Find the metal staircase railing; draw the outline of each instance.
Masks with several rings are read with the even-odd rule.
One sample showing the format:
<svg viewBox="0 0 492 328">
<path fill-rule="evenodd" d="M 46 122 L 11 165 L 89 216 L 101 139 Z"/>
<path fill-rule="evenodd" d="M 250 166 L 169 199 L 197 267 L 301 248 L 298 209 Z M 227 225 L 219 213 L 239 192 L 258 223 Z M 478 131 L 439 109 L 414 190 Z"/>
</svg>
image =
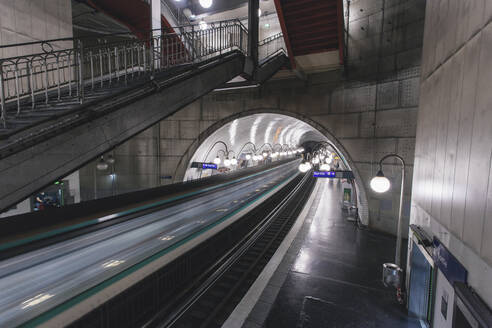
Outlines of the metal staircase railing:
<svg viewBox="0 0 492 328">
<path fill-rule="evenodd" d="M 238 19 L 209 24 L 204 30 L 197 25 L 181 26 L 175 29 L 180 33 L 160 33 L 144 40 L 138 39 L 104 43 L 84 47 L 84 39 L 60 39 L 28 43 L 42 47 L 42 51 L 36 54 L 0 59 L 0 127 L 6 128 L 10 120 L 23 113 L 33 111 L 41 104 L 50 104 L 67 100 L 83 103 L 85 99 L 85 92 L 97 89 L 109 89 L 116 85 L 126 84 L 135 80 L 152 77 L 158 73 L 177 66 L 197 63 L 229 51 L 236 50 L 247 53 L 247 30 Z M 55 50 L 52 45 L 61 41 L 73 41 L 74 47 L 65 49 Z M 1 47 L 21 47 L 27 44 L 16 44 Z"/>
<path fill-rule="evenodd" d="M 282 32 L 261 40 L 258 45 L 259 47 L 258 49 L 260 64 L 266 61 L 267 59 L 280 52 L 287 54 L 285 44 Z"/>
</svg>

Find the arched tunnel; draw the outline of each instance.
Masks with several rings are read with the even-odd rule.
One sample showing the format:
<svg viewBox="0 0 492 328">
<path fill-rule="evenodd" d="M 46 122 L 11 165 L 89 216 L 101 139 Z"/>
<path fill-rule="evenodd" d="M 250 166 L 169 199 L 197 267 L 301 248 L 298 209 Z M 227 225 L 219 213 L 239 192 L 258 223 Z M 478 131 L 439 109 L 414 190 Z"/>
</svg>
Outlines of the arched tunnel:
<svg viewBox="0 0 492 328">
<path fill-rule="evenodd" d="M 366 191 L 357 168 L 353 163 L 349 153 L 343 147 L 336 138 L 315 122 L 309 120 L 298 115 L 283 113 L 262 112 L 257 110 L 226 118 L 217 122 L 201 133 L 197 139 L 187 150 L 182 158 L 189 158 L 188 162 L 182 161 L 177 167 L 176 176 L 183 176 L 184 182 L 211 175 L 215 171 L 207 170 L 203 171 L 191 167 L 193 162 L 206 162 L 211 163 L 218 156 L 222 162 L 227 155 L 225 151 L 230 152 L 230 158 L 235 157 L 242 162 L 245 167 L 257 164 L 252 157 L 254 155 L 260 155 L 266 150 L 269 154 L 289 148 L 294 149 L 301 147 L 305 148 L 308 152 L 316 145 L 320 143 L 328 143 L 333 151 L 340 157 L 345 169 L 353 171 L 356 178 L 355 183 L 358 197 L 357 201 L 361 216 L 361 220 L 364 224 L 368 224 L 368 218 L 366 214 L 368 212 Z M 250 159 L 245 159 L 247 154 L 251 155 Z"/>
</svg>

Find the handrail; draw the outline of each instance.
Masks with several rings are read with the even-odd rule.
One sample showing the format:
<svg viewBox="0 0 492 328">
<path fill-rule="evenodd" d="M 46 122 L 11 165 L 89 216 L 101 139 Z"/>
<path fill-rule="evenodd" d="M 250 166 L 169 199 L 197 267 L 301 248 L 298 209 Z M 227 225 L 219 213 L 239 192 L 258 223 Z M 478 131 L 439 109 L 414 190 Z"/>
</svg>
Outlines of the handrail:
<svg viewBox="0 0 492 328">
<path fill-rule="evenodd" d="M 280 38 L 283 37 L 283 33 L 281 32 L 279 33 L 278 33 L 269 37 L 265 38 L 264 39 L 259 41 L 259 46 L 261 46 L 267 43 L 271 42 Z"/>
<path fill-rule="evenodd" d="M 107 36 L 98 39 L 99 43 L 88 46 L 84 44 L 87 37 L 77 38 L 63 38 L 6 45 L 0 46 L 2 48 L 39 44 L 41 49 L 33 54 L 0 59 L 0 128 L 7 128 L 7 121 L 24 112 L 24 107 L 34 111 L 42 103 L 46 104 L 68 98 L 74 98 L 82 104 L 85 100 L 85 93 L 95 89 L 108 89 L 121 84 L 125 85 L 132 80 L 152 78 L 156 73 L 178 66 L 197 63 L 232 50 L 238 50 L 246 54 L 248 41 L 247 30 L 239 19 L 232 19 L 215 22 L 210 22 L 205 30 L 197 24 L 181 25 L 178 30 L 168 31 L 154 37 L 149 32 L 147 38 L 141 39 L 134 37 L 130 39 L 114 41 Z M 262 40 L 259 44 L 259 56 L 262 62 L 286 48 L 281 33 Z M 73 47 L 62 49 L 55 49 L 55 42 L 74 41 Z M 116 33 L 112 35 L 132 35 L 129 33 Z"/>
<path fill-rule="evenodd" d="M 7 104 L 16 102 L 16 116 L 22 113 L 24 106 L 34 110 L 41 103 L 48 104 L 66 97 L 77 99 L 81 103 L 85 102 L 85 90 L 106 89 L 119 85 L 126 85 L 129 81 L 152 77 L 157 73 L 177 66 L 197 63 L 232 50 L 247 51 L 247 32 L 237 20 L 230 20 L 216 23 L 211 23 L 207 29 L 203 30 L 193 25 L 179 33 L 175 32 L 162 34 L 144 39 L 135 39 L 85 46 L 82 39 L 71 39 L 77 41 L 72 48 L 54 50 L 49 42 L 42 40 L 43 53 L 0 59 L 0 124 L 7 128 Z M 64 38 L 54 40 L 68 40 Z"/>
</svg>

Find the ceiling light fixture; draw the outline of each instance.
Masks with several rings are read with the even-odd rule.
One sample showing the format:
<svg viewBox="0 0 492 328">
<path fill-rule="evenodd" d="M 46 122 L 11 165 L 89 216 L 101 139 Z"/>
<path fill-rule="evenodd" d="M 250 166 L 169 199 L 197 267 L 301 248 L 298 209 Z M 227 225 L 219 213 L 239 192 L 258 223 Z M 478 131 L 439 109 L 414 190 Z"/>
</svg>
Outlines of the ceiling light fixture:
<svg viewBox="0 0 492 328">
<path fill-rule="evenodd" d="M 199 0 L 200 5 L 204 8 L 207 9 L 211 7 L 213 3 L 213 0 Z"/>
</svg>

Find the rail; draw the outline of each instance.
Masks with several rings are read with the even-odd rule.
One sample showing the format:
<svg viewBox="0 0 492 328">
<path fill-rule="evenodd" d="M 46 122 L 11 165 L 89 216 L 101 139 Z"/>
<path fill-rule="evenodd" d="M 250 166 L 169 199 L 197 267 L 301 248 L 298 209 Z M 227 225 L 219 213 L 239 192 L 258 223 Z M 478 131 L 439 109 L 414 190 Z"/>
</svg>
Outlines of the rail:
<svg viewBox="0 0 492 328">
<path fill-rule="evenodd" d="M 286 50 L 285 43 L 282 32 L 277 34 L 273 35 L 264 39 L 259 42 L 258 47 L 259 58 L 261 63 L 265 62 L 269 58 L 280 52 L 286 53 L 285 48 Z"/>
<path fill-rule="evenodd" d="M 41 49 L 39 53 L 0 59 L 0 123 L 6 129 L 10 117 L 14 118 L 25 111 L 36 110 L 36 106 L 41 103 L 49 104 L 66 100 L 84 103 L 86 90 L 105 89 L 140 78 L 151 78 L 157 73 L 176 66 L 197 63 L 232 50 L 247 51 L 247 31 L 239 20 L 229 20 L 209 24 L 205 27 L 197 25 L 186 25 L 179 28 L 179 32 L 167 32 L 144 39 L 133 39 L 114 42 L 104 39 L 98 45 L 84 46 L 85 39 L 72 39 L 68 38 L 18 44 L 17 47 L 38 45 Z M 68 41 L 74 41 L 71 48 L 55 49 Z M 15 47 L 17 45 L 7 45 L 2 48 Z"/>
</svg>

